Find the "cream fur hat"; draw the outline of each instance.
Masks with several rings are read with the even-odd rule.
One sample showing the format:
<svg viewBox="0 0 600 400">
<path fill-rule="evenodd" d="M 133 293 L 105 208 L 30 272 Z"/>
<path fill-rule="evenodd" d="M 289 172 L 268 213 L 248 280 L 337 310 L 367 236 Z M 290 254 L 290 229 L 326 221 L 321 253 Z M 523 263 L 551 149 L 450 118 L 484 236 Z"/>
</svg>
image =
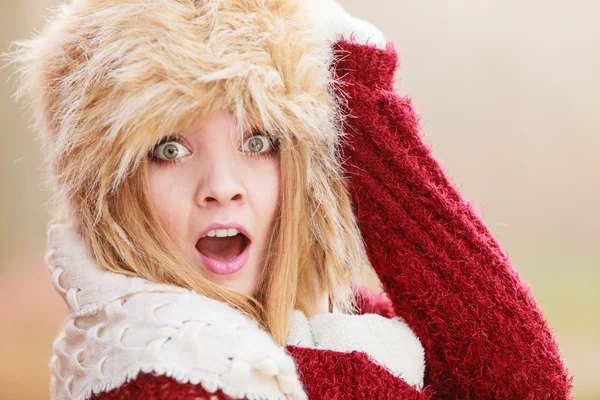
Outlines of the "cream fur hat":
<svg viewBox="0 0 600 400">
<path fill-rule="evenodd" d="M 305 187 L 299 189 L 311 211 L 310 229 L 312 240 L 333 265 L 346 265 L 349 272 L 366 259 L 347 193 L 339 152 L 343 136 L 342 124 L 344 117 L 331 69 L 336 57 L 331 44 L 343 34 L 357 31 L 357 38 L 371 38 L 376 45 L 384 43 L 383 36 L 372 26 L 345 13 L 335 1 L 297 0 L 73 0 L 60 8 L 41 33 L 31 40 L 21 42 L 14 56 L 22 82 L 18 95 L 27 97 L 31 103 L 50 169 L 51 187 L 56 206 L 65 209 L 80 231 L 95 232 L 94 223 L 110 219 L 109 230 L 116 231 L 127 243 L 127 233 L 116 224 L 107 204 L 109 198 L 144 161 L 148 153 L 162 138 L 192 122 L 222 109 L 230 110 L 244 130 L 263 129 L 280 141 L 282 147 L 294 153 L 305 170 Z"/>
<path fill-rule="evenodd" d="M 259 126 L 283 140 L 296 140 L 300 145 L 311 148 L 313 157 L 308 162 L 312 185 L 316 188 L 319 182 L 318 171 L 334 178 L 338 173 L 335 152 L 340 133 L 337 124 L 340 115 L 331 91 L 332 78 L 328 68 L 332 60 L 331 43 L 323 39 L 321 30 L 314 25 L 314 11 L 305 0 L 146 0 L 75 0 L 61 8 L 42 33 L 33 40 L 23 43 L 19 61 L 23 82 L 19 94 L 25 94 L 31 99 L 39 132 L 46 141 L 46 153 L 57 179 L 60 200 L 69 199 L 84 187 L 102 193 L 118 186 L 128 174 L 137 167 L 158 140 L 200 116 L 206 116 L 219 109 L 230 109 L 246 130 Z M 325 193 L 315 193 L 317 199 Z"/>
</svg>

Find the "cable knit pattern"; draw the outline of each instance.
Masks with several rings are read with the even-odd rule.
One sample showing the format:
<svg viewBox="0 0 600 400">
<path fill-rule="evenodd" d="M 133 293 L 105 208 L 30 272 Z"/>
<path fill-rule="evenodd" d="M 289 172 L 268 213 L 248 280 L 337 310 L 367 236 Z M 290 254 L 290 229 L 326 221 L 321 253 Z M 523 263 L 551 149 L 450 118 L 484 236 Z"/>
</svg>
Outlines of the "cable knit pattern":
<svg viewBox="0 0 600 400">
<path fill-rule="evenodd" d="M 396 314 L 406 320 L 424 344 L 427 368 L 425 383 L 435 391 L 434 399 L 567 399 L 570 395 L 571 382 L 549 328 L 529 290 L 519 279 L 508 258 L 471 206 L 448 179 L 426 145 L 421 140 L 419 122 L 410 100 L 397 94 L 391 84 L 398 60 L 392 44 L 383 49 L 341 41 L 337 46 L 339 61 L 335 69 L 343 83 L 342 87 L 350 115 L 347 119 L 345 157 L 357 216 L 370 260 L 394 306 Z"/>
<path fill-rule="evenodd" d="M 90 258 L 81 239 L 66 226 L 56 225 L 49 230 L 48 238 L 49 248 L 46 259 L 56 290 L 63 295 L 70 308 L 64 331 L 55 341 L 51 368 L 53 376 L 52 391 L 55 399 L 87 399 L 92 394 L 117 388 L 142 372 L 169 376 L 182 383 L 200 384 L 209 392 L 221 391 L 231 397 L 257 400 L 302 399 L 306 398 L 296 372 L 294 361 L 256 322 L 223 303 L 175 286 L 155 284 L 139 278 L 128 277 L 101 270 Z"/>
<path fill-rule="evenodd" d="M 109 392 L 108 397 L 132 395 L 140 384 L 139 379 L 146 380 L 152 390 L 167 377 L 173 378 L 184 386 L 175 388 L 173 392 L 197 395 L 202 389 L 214 396 L 255 399 L 305 398 L 292 358 L 269 337 L 256 323 L 225 304 L 175 286 L 154 284 L 140 278 L 114 274 L 100 269 L 91 259 L 80 237 L 67 225 L 53 225 L 48 232 L 47 266 L 52 273 L 53 283 L 70 307 L 64 331 L 54 343 L 55 355 L 51 363 L 53 375 L 53 391 L 55 398 L 88 398 L 92 393 Z M 364 358 L 379 369 L 386 368 L 393 375 L 419 388 L 423 385 L 424 367 L 423 347 L 405 322 L 398 318 L 388 319 L 376 314 L 348 315 L 338 313 L 317 315 L 309 320 L 300 310 L 294 310 L 288 344 L 340 352 L 360 351 L 372 358 Z M 133 378 L 132 385 L 121 386 Z"/>
<path fill-rule="evenodd" d="M 288 345 L 287 349 L 296 359 L 301 377 L 310 399 L 359 399 L 363 400 L 380 399 L 427 399 L 427 391 L 419 392 L 409 386 L 404 380 L 394 377 L 388 369 L 376 363 L 365 353 L 358 351 L 341 352 L 314 348 L 315 345 L 306 316 L 299 311 L 295 311 L 288 343 L 294 343 L 298 340 L 301 346 Z M 103 393 L 93 398 L 97 400 L 136 399 L 141 398 L 150 400 L 167 399 L 223 400 L 231 399 L 220 391 L 211 394 L 200 386 L 178 382 L 168 377 L 149 374 L 140 374 L 137 378 L 112 391 Z M 365 307 L 359 311 L 379 311 L 388 312 L 387 308 L 380 305 L 389 303 L 388 298 L 370 293 L 364 288 L 356 288 L 357 296 L 361 297 L 360 304 Z"/>
</svg>

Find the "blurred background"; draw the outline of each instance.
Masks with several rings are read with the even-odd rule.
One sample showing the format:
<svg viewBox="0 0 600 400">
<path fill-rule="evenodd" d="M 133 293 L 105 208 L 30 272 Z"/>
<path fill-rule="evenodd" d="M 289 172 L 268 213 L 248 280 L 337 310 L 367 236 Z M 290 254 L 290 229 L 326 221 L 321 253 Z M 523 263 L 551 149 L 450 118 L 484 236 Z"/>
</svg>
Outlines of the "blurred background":
<svg viewBox="0 0 600 400">
<path fill-rule="evenodd" d="M 531 287 L 556 336 L 566 363 L 575 378 L 576 399 L 600 399 L 600 378 L 597 365 L 600 351 L 600 0 L 556 0 L 534 1 L 512 0 L 455 0 L 451 2 L 424 0 L 340 0 L 351 13 L 377 25 L 396 46 L 403 64 L 397 79 L 397 90 L 411 95 L 420 112 L 426 140 L 466 198 L 476 205 L 484 220 L 510 256 L 522 279 Z M 8 81 L 12 68 L 0 69 L 0 136 L 7 147 L 0 161 L 0 400 L 49 398 L 49 363 L 52 342 L 64 319 L 65 307 L 53 291 L 43 261 L 48 214 L 44 207 L 48 194 L 42 184 L 41 152 L 30 128 L 31 116 L 11 100 L 15 80 Z M 41 28 L 56 0 L 0 0 L 0 52 L 8 51 L 11 40 L 28 38 L 32 30 Z"/>
</svg>

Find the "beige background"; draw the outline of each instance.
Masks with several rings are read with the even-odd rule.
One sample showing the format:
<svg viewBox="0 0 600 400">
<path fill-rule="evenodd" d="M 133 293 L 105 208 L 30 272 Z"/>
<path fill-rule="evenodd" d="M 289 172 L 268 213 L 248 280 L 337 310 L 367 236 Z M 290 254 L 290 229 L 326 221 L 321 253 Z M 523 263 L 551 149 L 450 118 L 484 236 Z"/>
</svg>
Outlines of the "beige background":
<svg viewBox="0 0 600 400">
<path fill-rule="evenodd" d="M 465 196 L 478 207 L 484 219 L 513 260 L 523 279 L 531 286 L 556 335 L 569 368 L 575 375 L 577 399 L 600 399 L 596 361 L 600 358 L 600 153 L 600 0 L 559 0 L 456 0 L 449 2 L 426 0 L 347 0 L 342 2 L 350 12 L 376 24 L 397 47 L 403 64 L 396 83 L 400 91 L 411 95 L 421 114 L 427 141 L 433 144 L 433 151 Z M 0 163 L 0 399 L 48 398 L 48 363 L 52 339 L 61 324 L 64 310 L 58 296 L 52 292 L 49 277 L 43 266 L 44 233 L 48 217 L 42 206 L 48 197 L 41 184 L 40 154 L 29 127 L 29 116 L 12 101 L 13 81 L 6 83 L 12 68 L 0 69 L 0 133 L 3 145 Z M 7 51 L 11 40 L 27 38 L 32 29 L 41 27 L 50 7 L 58 3 L 51 0 L 1 0 L 0 5 L 0 52 Z"/>
</svg>

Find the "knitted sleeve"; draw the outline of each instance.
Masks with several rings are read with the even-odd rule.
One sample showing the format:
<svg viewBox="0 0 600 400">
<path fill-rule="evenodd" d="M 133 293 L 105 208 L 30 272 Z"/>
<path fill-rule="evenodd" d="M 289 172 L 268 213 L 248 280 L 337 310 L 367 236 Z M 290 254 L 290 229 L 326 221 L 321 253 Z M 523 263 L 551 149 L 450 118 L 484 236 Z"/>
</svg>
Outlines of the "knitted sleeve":
<svg viewBox="0 0 600 400">
<path fill-rule="evenodd" d="M 528 288 L 521 282 L 510 261 L 472 207 L 451 183 L 420 137 L 419 121 L 409 99 L 396 93 L 393 86 L 398 60 L 393 44 L 384 49 L 343 41 L 336 45 L 337 56 L 336 73 L 341 81 L 340 94 L 347 105 L 346 134 L 343 152 L 356 214 L 369 258 L 393 304 L 394 312 L 408 323 L 420 339 L 425 349 L 426 367 L 425 385 L 435 392 L 433 399 L 570 399 L 571 379 L 561 359 L 557 345 L 540 310 Z"/>
<path fill-rule="evenodd" d="M 95 395 L 92 399 L 95 400 L 153 400 L 175 400 L 179 399 L 210 400 L 232 400 L 231 397 L 224 394 L 219 390 L 214 393 L 210 393 L 199 384 L 195 385 L 190 383 L 181 383 L 167 376 L 141 373 L 133 380 L 128 382 L 113 390 Z"/>
</svg>

